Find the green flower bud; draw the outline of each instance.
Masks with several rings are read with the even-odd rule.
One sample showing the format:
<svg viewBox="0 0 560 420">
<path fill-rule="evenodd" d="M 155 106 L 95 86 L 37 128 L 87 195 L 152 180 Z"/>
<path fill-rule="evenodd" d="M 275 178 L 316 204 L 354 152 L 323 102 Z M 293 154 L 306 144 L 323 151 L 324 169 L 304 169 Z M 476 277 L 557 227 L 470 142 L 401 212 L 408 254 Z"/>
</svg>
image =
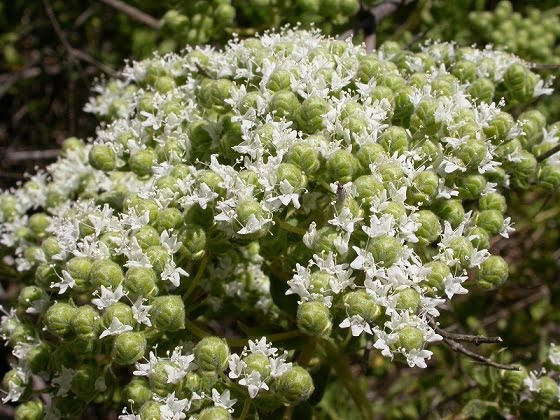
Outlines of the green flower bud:
<svg viewBox="0 0 560 420">
<path fill-rule="evenodd" d="M 102 285 L 109 288 L 116 289 L 124 280 L 123 272 L 120 265 L 108 259 L 100 259 L 94 261 L 91 268 L 90 275 L 90 281 L 97 289 Z"/>
<path fill-rule="evenodd" d="M 330 335 L 332 328 L 332 322 L 329 308 L 324 303 L 317 301 L 309 301 L 300 304 L 298 308 L 296 320 L 298 328 L 306 334 L 317 337 L 327 337 Z"/>
<path fill-rule="evenodd" d="M 83 150 L 85 146 L 85 144 L 82 140 L 75 137 L 70 137 L 68 138 L 67 138 L 63 141 L 61 149 L 61 153 L 63 156 L 67 156 L 69 152 L 73 152 L 81 150 Z"/>
<path fill-rule="evenodd" d="M 24 402 L 17 407 L 14 414 L 14 420 L 41 420 L 45 418 L 44 408 L 42 402 L 37 400 L 32 401 Z"/>
<path fill-rule="evenodd" d="M 202 209 L 198 204 L 194 204 L 189 207 L 184 211 L 183 216 L 185 224 L 190 225 L 198 225 L 204 228 L 209 228 L 213 225 L 214 221 L 214 213 L 213 209 L 208 205 L 206 209 Z"/>
<path fill-rule="evenodd" d="M 330 286 L 330 276 L 328 273 L 320 271 L 316 271 L 311 274 L 309 280 L 310 285 L 308 290 L 312 293 L 317 293 L 325 295 L 329 295 L 331 287 Z"/>
<path fill-rule="evenodd" d="M 132 208 L 136 210 L 139 215 L 144 215 L 147 211 L 149 214 L 149 223 L 154 223 L 157 218 L 159 214 L 159 208 L 156 202 L 152 199 L 144 199 L 139 197 L 135 194 L 126 197 L 123 203 L 123 211 L 127 211 Z"/>
<path fill-rule="evenodd" d="M 267 84 L 267 88 L 275 92 L 283 90 L 290 90 L 291 86 L 291 80 L 292 73 L 286 70 L 278 69 L 273 72 L 270 76 L 269 80 Z"/>
<path fill-rule="evenodd" d="M 181 250 L 181 255 L 190 260 L 195 261 L 201 259 L 204 255 L 207 244 L 207 239 L 205 231 L 200 225 L 190 224 L 184 227 L 179 236 L 179 240 L 183 243 Z M 243 204 L 242 209 L 244 211 L 248 211 L 248 205 Z M 245 223 L 249 219 L 250 215 L 246 219 Z M 259 205 L 259 209 L 262 210 Z"/>
<path fill-rule="evenodd" d="M 349 316 L 360 315 L 367 323 L 373 322 L 381 313 L 381 309 L 364 290 L 350 292 L 344 295 L 343 300 L 347 312 Z"/>
<path fill-rule="evenodd" d="M 378 172 L 382 179 L 384 183 L 392 183 L 397 186 L 399 186 L 405 177 L 404 173 L 400 165 L 395 163 L 385 163 L 378 168 Z"/>
<path fill-rule="evenodd" d="M 247 374 L 251 375 L 250 374 L 255 371 L 259 373 L 261 380 L 266 381 L 270 378 L 271 366 L 270 362 L 267 356 L 261 353 L 252 353 L 242 359 L 247 365 L 246 370 Z"/>
<path fill-rule="evenodd" d="M 468 140 L 456 150 L 454 154 L 460 159 L 461 159 L 466 166 L 471 169 L 477 169 L 481 164 L 486 157 L 487 151 L 486 145 L 483 141 L 472 138 Z"/>
<path fill-rule="evenodd" d="M 146 250 L 146 255 L 153 269 L 158 275 L 162 273 L 164 269 L 166 264 L 169 262 L 170 258 L 169 254 L 166 248 L 162 246 L 152 246 Z"/>
<path fill-rule="evenodd" d="M 414 111 L 414 106 L 410 99 L 410 95 L 414 94 L 414 91 L 411 87 L 407 86 L 403 89 L 395 92 L 395 106 L 394 113 L 392 121 L 393 124 L 398 124 L 403 126 L 407 126 L 410 118 Z"/>
<path fill-rule="evenodd" d="M 235 87 L 235 83 L 228 79 L 219 79 L 215 80 L 211 80 L 201 86 L 205 91 L 200 99 L 202 104 L 207 107 L 212 107 L 218 111 L 222 111 L 229 109 L 229 105 L 224 100 L 231 98 L 231 90 Z"/>
<path fill-rule="evenodd" d="M 425 135 L 433 135 L 437 133 L 442 126 L 442 122 L 436 122 L 435 117 L 436 111 L 438 107 L 438 102 L 433 99 L 423 99 L 418 105 L 411 116 L 410 123 L 410 129 L 415 138 L 422 137 Z"/>
<path fill-rule="evenodd" d="M 397 342 L 395 343 L 397 348 L 401 348 L 408 352 L 413 350 L 422 349 L 425 343 L 424 334 L 421 330 L 415 327 L 411 326 L 405 326 L 398 331 L 399 338 Z"/>
<path fill-rule="evenodd" d="M 84 341 L 97 339 L 98 336 L 101 329 L 101 318 L 96 309 L 89 305 L 85 305 L 78 308 L 77 309 L 73 318 L 71 319 L 70 324 L 72 330 L 76 336 Z"/>
<path fill-rule="evenodd" d="M 125 386 L 124 391 L 125 401 L 133 401 L 133 407 L 137 408 L 141 406 L 145 403 L 151 400 L 153 395 L 149 385 L 148 381 L 144 378 L 135 377 L 130 383 Z"/>
<path fill-rule="evenodd" d="M 390 236 L 382 236 L 371 239 L 368 245 L 368 251 L 372 254 L 375 261 L 377 263 L 384 267 L 389 267 L 393 265 L 398 261 L 402 254 L 404 249 L 403 246 L 397 238 Z"/>
<path fill-rule="evenodd" d="M 536 82 L 533 78 L 531 72 L 524 66 L 518 63 L 514 63 L 509 66 L 503 76 L 503 82 L 506 88 L 507 92 L 506 98 L 508 101 L 523 102 L 530 100 L 533 96 Z"/>
<path fill-rule="evenodd" d="M 509 272 L 507 263 L 501 256 L 492 255 L 485 261 L 481 265 L 476 277 L 478 283 L 482 288 L 491 289 L 499 287 L 507 280 Z"/>
<path fill-rule="evenodd" d="M 137 239 L 138 243 L 143 250 L 145 250 L 151 246 L 160 245 L 160 236 L 157 230 L 149 225 L 147 225 L 142 227 L 134 233 L 133 237 Z"/>
<path fill-rule="evenodd" d="M 42 245 L 41 243 L 41 248 L 46 258 L 50 260 L 54 256 L 60 253 L 62 249 L 56 237 L 52 236 L 50 236 L 43 240 Z"/>
<path fill-rule="evenodd" d="M 520 161 L 512 164 L 513 176 L 511 181 L 519 187 L 525 189 L 529 188 L 529 183 L 532 179 L 536 173 L 538 163 L 535 157 L 529 151 L 523 150 L 519 153 Z"/>
<path fill-rule="evenodd" d="M 160 409 L 161 405 L 155 401 L 147 401 L 140 407 L 139 414 L 142 420 L 160 420 Z"/>
<path fill-rule="evenodd" d="M 489 140 L 494 144 L 498 144 L 504 141 L 515 123 L 513 117 L 509 113 L 501 112 L 496 116 L 492 120 L 488 122 L 488 126 L 483 128 L 484 133 Z"/>
<path fill-rule="evenodd" d="M 543 136 L 543 131 L 546 127 L 546 118 L 539 110 L 531 110 L 523 112 L 518 118 L 522 123 L 521 127 L 524 134 L 519 139 L 525 148 L 529 148 L 542 140 Z"/>
<path fill-rule="evenodd" d="M 313 242 L 313 250 L 318 253 L 322 252 L 327 253 L 334 250 L 333 241 L 339 236 L 338 231 L 334 228 L 330 226 L 326 226 L 318 230 Z"/>
<path fill-rule="evenodd" d="M 74 257 L 69 260 L 66 263 L 65 269 L 75 281 L 74 289 L 80 292 L 89 290 L 91 286 L 90 275 L 93 264 L 90 258 L 84 257 Z"/>
<path fill-rule="evenodd" d="M 478 202 L 480 210 L 496 210 L 503 214 L 507 210 L 507 205 L 506 200 L 504 196 L 498 193 L 494 192 L 489 192 L 481 197 Z"/>
<path fill-rule="evenodd" d="M 197 180 L 199 185 L 203 184 L 203 183 L 207 185 L 211 190 L 215 192 L 221 196 L 225 196 L 226 192 L 223 186 L 223 179 L 217 174 L 211 170 L 203 170 L 198 173 Z"/>
<path fill-rule="evenodd" d="M 59 337 L 66 337 L 70 336 L 72 332 L 71 323 L 72 319 L 77 315 L 77 309 L 73 306 L 69 304 L 61 302 L 57 302 L 48 309 L 45 318 L 45 323 L 48 331 L 53 334 Z"/>
<path fill-rule="evenodd" d="M 397 299 L 395 307 L 396 309 L 416 313 L 420 306 L 421 301 L 421 297 L 419 293 L 415 290 L 411 288 L 406 288 L 399 291 L 397 295 Z"/>
<path fill-rule="evenodd" d="M 275 380 L 274 386 L 276 391 L 283 399 L 285 404 L 290 405 L 295 405 L 307 400 L 313 394 L 314 388 L 313 379 L 306 369 L 299 366 L 294 366 L 287 371 Z"/>
<path fill-rule="evenodd" d="M 47 344 L 42 342 L 34 346 L 29 351 L 26 356 L 26 363 L 31 372 L 35 374 L 46 371 L 49 363 L 53 353 L 53 349 Z"/>
<path fill-rule="evenodd" d="M 366 205 L 370 205 L 373 199 L 378 196 L 384 191 L 384 187 L 382 183 L 377 180 L 373 175 L 364 175 L 359 177 L 353 182 L 353 186 L 356 192 L 356 197 L 359 201 L 363 201 Z"/>
<path fill-rule="evenodd" d="M 252 216 L 258 219 L 264 217 L 264 211 L 261 206 L 259 202 L 252 200 L 245 200 L 240 202 L 239 202 L 236 210 L 237 214 L 237 219 L 241 226 L 245 226 L 251 217 Z"/>
<path fill-rule="evenodd" d="M 557 190 L 560 186 L 560 167 L 546 164 L 540 165 L 538 170 L 537 177 L 538 183 L 544 187 L 547 191 L 553 191 Z"/>
<path fill-rule="evenodd" d="M 524 385 L 524 381 L 527 377 L 527 372 L 524 370 L 515 371 L 509 370 L 502 370 L 500 372 L 503 385 L 506 390 L 512 393 L 517 394 L 523 389 Z"/>
<path fill-rule="evenodd" d="M 383 132 L 378 141 L 389 154 L 393 155 L 394 153 L 401 154 L 408 149 L 409 143 L 408 135 L 405 129 L 401 127 L 395 126 L 390 126 Z"/>
<path fill-rule="evenodd" d="M 175 82 L 173 78 L 168 76 L 162 75 L 157 78 L 154 84 L 154 88 L 160 93 L 163 94 L 168 92 L 174 89 L 176 86 Z"/>
<path fill-rule="evenodd" d="M 90 165 L 94 168 L 102 171 L 107 172 L 114 170 L 116 166 L 116 156 L 113 150 L 109 146 L 103 145 L 94 145 L 90 150 L 88 158 Z"/>
<path fill-rule="evenodd" d="M 359 65 L 358 70 L 356 75 L 359 80 L 363 83 L 367 83 L 373 78 L 377 78 L 381 73 L 384 69 L 383 63 L 376 58 L 370 55 L 359 58 Z"/>
<path fill-rule="evenodd" d="M 495 86 L 491 79 L 485 78 L 479 78 L 471 83 L 467 90 L 471 97 L 480 103 L 492 103 L 495 93 Z"/>
<path fill-rule="evenodd" d="M 8 222 L 12 222 L 16 218 L 18 214 L 18 206 L 15 199 L 16 198 L 11 195 L 4 194 L 0 196 L 0 214 L 1 220 Z"/>
<path fill-rule="evenodd" d="M 17 325 L 14 329 L 9 332 L 8 344 L 12 347 L 18 344 L 25 343 L 32 343 L 36 335 L 36 331 L 30 324 L 22 323 Z"/>
<path fill-rule="evenodd" d="M 320 166 L 319 153 L 317 149 L 307 144 L 296 144 L 290 148 L 290 149 L 286 156 L 286 160 L 287 162 L 296 166 L 302 171 L 307 174 L 314 174 L 319 170 Z"/>
<path fill-rule="evenodd" d="M 152 174 L 154 165 L 156 164 L 156 159 L 157 157 L 155 153 L 152 149 L 142 149 L 144 150 L 139 150 L 131 154 L 128 163 L 130 170 L 134 173 L 140 178 L 148 178 Z"/>
<path fill-rule="evenodd" d="M 232 116 L 229 114 L 225 114 L 220 120 L 222 124 L 223 128 L 223 132 L 221 137 L 219 141 L 219 150 L 222 155 L 228 158 L 237 158 L 238 154 L 233 148 L 239 145 L 243 141 L 242 137 L 241 124 L 237 122 L 232 121 Z"/>
<path fill-rule="evenodd" d="M 96 393 L 95 386 L 96 382 L 100 376 L 100 372 L 93 366 L 89 365 L 83 365 L 76 370 L 72 380 L 71 387 L 71 391 L 81 399 L 86 401 L 90 400 L 92 396 Z"/>
<path fill-rule="evenodd" d="M 434 203 L 433 210 L 436 215 L 445 220 L 449 221 L 449 222 L 454 229 L 464 220 L 465 214 L 464 209 L 460 200 L 454 199 L 447 200 L 440 200 Z"/>
<path fill-rule="evenodd" d="M 130 297 L 134 300 L 140 296 L 147 298 L 157 295 L 159 291 L 156 285 L 157 281 L 157 277 L 155 271 L 150 268 L 142 267 L 130 267 L 127 272 L 124 281 L 124 286 L 126 290 L 130 292 Z"/>
<path fill-rule="evenodd" d="M 417 213 L 418 217 L 417 222 L 421 225 L 415 233 L 419 241 L 418 244 L 421 246 L 425 246 L 432 243 L 438 239 L 442 231 L 442 227 L 438 218 L 432 211 L 428 210 L 421 210 Z"/>
<path fill-rule="evenodd" d="M 472 200 L 476 199 L 481 196 L 484 191 L 487 182 L 485 177 L 479 174 L 475 173 L 475 174 L 464 175 L 457 178 L 456 185 L 459 193 L 458 198 L 465 200 Z"/>
<path fill-rule="evenodd" d="M 113 361 L 118 364 L 123 365 L 129 365 L 133 364 L 142 358 L 146 349 L 146 336 L 141 332 L 132 332 L 128 331 L 116 336 L 113 343 L 112 354 Z"/>
<path fill-rule="evenodd" d="M 445 289 L 445 280 L 451 273 L 449 267 L 444 263 L 440 261 L 432 261 L 424 265 L 425 267 L 431 269 L 430 273 L 426 276 L 426 280 L 422 284 L 423 287 L 426 287 L 431 289 L 435 289 L 436 292 L 443 292 Z"/>
<path fill-rule="evenodd" d="M 332 181 L 337 181 L 341 183 L 345 183 L 350 181 L 355 178 L 359 170 L 359 161 L 351 153 L 343 149 L 335 152 L 326 159 L 326 167 L 328 179 Z"/>
<path fill-rule="evenodd" d="M 454 239 L 449 243 L 449 247 L 453 252 L 453 257 L 459 262 L 462 267 L 469 267 L 470 259 L 474 251 L 473 245 L 471 243 L 467 238 L 463 237 L 458 238 Z"/>
<path fill-rule="evenodd" d="M 232 417 L 226 409 L 222 407 L 208 407 L 201 411 L 196 420 L 231 420 Z"/>
<path fill-rule="evenodd" d="M 181 330 L 185 328 L 185 307 L 181 296 L 175 295 L 164 296 L 156 297 L 153 301 L 151 311 L 150 309 L 151 321 L 155 328 L 163 332 L 172 332 Z"/>
<path fill-rule="evenodd" d="M 458 80 L 454 77 L 450 75 L 443 75 L 445 76 L 440 76 L 435 79 L 432 83 L 432 91 L 438 96 L 445 96 L 452 97 L 456 90 L 456 85 L 458 84 Z"/>
<path fill-rule="evenodd" d="M 18 302 L 24 310 L 23 312 L 30 308 L 38 309 L 43 308 L 48 304 L 49 298 L 45 290 L 40 287 L 36 286 L 27 286 L 22 288 L 19 294 L 18 298 Z"/>
<path fill-rule="evenodd" d="M 327 113 L 330 109 L 330 105 L 326 100 L 316 96 L 312 96 L 304 100 L 297 112 L 296 121 L 299 128 L 306 133 L 312 134 L 323 129 L 323 115 Z"/>
<path fill-rule="evenodd" d="M 107 328 L 111 325 L 113 318 L 117 318 L 122 324 L 131 326 L 135 323 L 132 310 L 130 306 L 124 303 L 120 302 L 116 302 L 108 307 L 103 314 L 102 319 L 103 327 Z"/>
<path fill-rule="evenodd" d="M 483 210 L 477 214 L 475 218 L 475 224 L 480 227 L 486 230 L 489 234 L 494 235 L 498 234 L 502 229 L 504 223 L 504 219 L 502 213 L 497 210 Z"/>
<path fill-rule="evenodd" d="M 407 200 L 410 204 L 417 205 L 430 205 L 437 195 L 438 191 L 439 179 L 438 175 L 432 171 L 422 171 L 416 175 L 407 191 Z"/>
<path fill-rule="evenodd" d="M 467 235 L 468 238 L 476 249 L 488 249 L 490 245 L 490 235 L 485 229 L 480 227 L 474 226 L 469 229 Z"/>
<path fill-rule="evenodd" d="M 47 214 L 43 213 L 34 213 L 29 219 L 28 223 L 29 227 L 38 237 L 42 237 L 46 234 L 46 230 L 50 224 L 50 218 Z"/>
<path fill-rule="evenodd" d="M 553 405 L 554 403 L 558 401 L 558 386 L 557 382 L 553 379 L 547 376 L 542 376 L 539 380 L 539 388 L 538 392 L 536 396 L 536 400 L 541 404 L 547 406 Z"/>
<path fill-rule="evenodd" d="M 422 162 L 433 163 L 437 161 L 440 157 L 441 143 L 438 142 L 437 144 L 427 138 L 426 140 L 422 142 L 419 148 L 419 152 L 421 153 L 422 158 Z"/>
<path fill-rule="evenodd" d="M 362 169 L 367 171 L 369 169 L 369 165 L 376 162 L 381 158 L 387 156 L 386 152 L 380 144 L 376 143 L 366 143 L 360 147 L 356 155 Z"/>
<path fill-rule="evenodd" d="M 474 81 L 477 77 L 477 68 L 476 64 L 471 61 L 464 60 L 460 60 L 455 63 L 452 70 L 452 74 L 456 77 L 463 83 L 470 82 Z"/>
<path fill-rule="evenodd" d="M 296 166 L 289 163 L 282 163 L 277 167 L 276 174 L 278 183 L 283 180 L 287 181 L 296 189 L 304 188 L 306 184 L 306 180 L 301 170 Z"/>
<path fill-rule="evenodd" d="M 300 109 L 300 103 L 296 95 L 292 91 L 288 90 L 280 90 L 273 95 L 270 101 L 269 108 L 270 106 L 270 112 L 275 113 L 275 117 L 278 119 L 285 118 L 290 121 L 294 121 L 297 117 L 298 113 Z"/>
<path fill-rule="evenodd" d="M 60 281 L 56 272 L 54 267 L 47 263 L 41 263 L 37 268 L 35 272 L 35 283 L 39 286 L 45 289 L 50 287 L 51 283 Z"/>
<path fill-rule="evenodd" d="M 170 207 L 171 208 L 166 208 L 159 211 L 159 216 L 156 221 L 154 226 L 159 234 L 165 230 L 173 230 L 178 229 L 181 225 L 183 217 L 181 211 L 176 208 Z"/>
<path fill-rule="evenodd" d="M 368 122 L 364 115 L 360 114 L 352 114 L 342 120 L 341 123 L 343 128 L 348 130 L 351 135 L 357 135 L 362 133 L 368 126 Z"/>
<path fill-rule="evenodd" d="M 406 209 L 403 204 L 396 202 L 389 202 L 385 208 L 382 212 L 382 214 L 388 214 L 392 215 L 394 219 L 398 221 L 399 220 L 404 216 L 407 214 Z"/>
<path fill-rule="evenodd" d="M 204 371 L 223 371 L 227 366 L 230 354 L 229 348 L 225 340 L 217 337 L 205 337 L 195 346 L 193 351 L 197 365 Z"/>
</svg>

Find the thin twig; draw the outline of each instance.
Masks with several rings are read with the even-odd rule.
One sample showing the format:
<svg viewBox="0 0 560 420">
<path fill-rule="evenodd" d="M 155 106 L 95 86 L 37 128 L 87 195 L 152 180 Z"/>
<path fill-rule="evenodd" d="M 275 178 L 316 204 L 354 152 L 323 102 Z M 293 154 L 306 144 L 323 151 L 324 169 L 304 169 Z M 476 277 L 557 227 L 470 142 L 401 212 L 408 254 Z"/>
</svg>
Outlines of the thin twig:
<svg viewBox="0 0 560 420">
<path fill-rule="evenodd" d="M 369 52 L 373 51 L 376 47 L 377 27 L 380 22 L 384 19 L 389 16 L 393 13 L 403 4 L 404 4 L 404 0 L 387 0 L 382 3 L 378 5 L 371 8 L 367 9 L 371 15 L 373 20 L 372 25 L 372 31 L 365 39 L 366 51 Z"/>
<path fill-rule="evenodd" d="M 483 364 L 500 369 L 507 370 L 519 371 L 521 369 L 517 366 L 513 365 L 508 365 L 495 362 L 479 354 L 467 349 L 461 344 L 448 338 L 444 338 L 444 342 L 454 351 L 465 355 L 482 364 Z"/>
<path fill-rule="evenodd" d="M 544 161 L 545 160 L 550 157 L 556 153 L 560 151 L 560 144 L 557 145 L 548 151 L 540 155 L 536 158 L 538 162 Z"/>
<path fill-rule="evenodd" d="M 15 162 L 25 160 L 35 160 L 52 159 L 58 157 L 60 154 L 60 149 L 47 149 L 45 150 L 36 150 L 14 151 L 6 151 L 5 156 L 5 160 Z"/>
<path fill-rule="evenodd" d="M 542 63 L 532 63 L 528 66 L 532 69 L 560 69 L 560 64 Z"/>
<path fill-rule="evenodd" d="M 111 68 L 96 60 L 88 54 L 71 46 L 63 30 L 62 30 L 50 4 L 49 0 L 43 0 L 43 2 L 47 15 L 56 34 L 62 44 L 67 51 L 71 59 L 77 59 L 88 63 L 96 67 L 103 72 L 116 77 L 116 73 Z"/>
<path fill-rule="evenodd" d="M 133 19 L 144 24 L 149 27 L 156 30 L 160 28 L 160 23 L 158 20 L 142 11 L 120 0 L 98 0 L 127 15 Z"/>
<path fill-rule="evenodd" d="M 503 341 L 499 336 L 490 337 L 481 335 L 477 335 L 459 334 L 449 332 L 438 327 L 433 319 L 429 321 L 430 326 L 431 325 L 435 332 L 445 338 L 456 341 L 467 342 L 473 343 L 478 346 L 483 343 L 502 343 Z"/>
</svg>

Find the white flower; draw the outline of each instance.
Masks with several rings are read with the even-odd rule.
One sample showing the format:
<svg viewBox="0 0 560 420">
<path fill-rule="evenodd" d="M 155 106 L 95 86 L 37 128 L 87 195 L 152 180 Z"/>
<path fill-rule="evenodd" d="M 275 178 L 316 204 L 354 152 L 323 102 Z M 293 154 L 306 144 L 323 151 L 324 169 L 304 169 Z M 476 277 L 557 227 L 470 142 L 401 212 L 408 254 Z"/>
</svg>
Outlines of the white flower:
<svg viewBox="0 0 560 420">
<path fill-rule="evenodd" d="M 269 390 L 268 385 L 261 378 L 260 373 L 256 371 L 252 371 L 250 375 L 246 376 L 239 381 L 239 384 L 247 387 L 249 395 L 253 400 L 257 395 L 261 389 L 265 390 Z"/>
<path fill-rule="evenodd" d="M 257 219 L 254 214 L 251 214 L 245 226 L 236 233 L 242 235 L 251 234 L 260 231 L 264 226 L 272 221 L 272 219 L 266 219 L 261 216 Z"/>
<path fill-rule="evenodd" d="M 560 347 L 555 345 L 556 344 L 551 343 L 550 346 L 548 353 L 548 358 L 552 364 L 557 365 L 555 366 L 560 366 Z"/>
<path fill-rule="evenodd" d="M 69 369 L 63 366 L 62 367 L 62 372 L 50 382 L 54 383 L 53 384 L 58 386 L 59 388 L 56 394 L 58 396 L 63 396 L 67 395 L 68 391 L 70 390 L 71 384 L 75 374 L 75 372 L 73 369 Z"/>
<path fill-rule="evenodd" d="M 127 294 L 123 291 L 123 286 L 119 285 L 114 291 L 102 285 L 101 288 L 101 297 L 91 300 L 92 304 L 96 305 L 99 310 L 101 310 L 119 301 L 122 297 Z M 99 296 L 99 291 L 96 291 L 92 294 L 95 296 Z"/>
<path fill-rule="evenodd" d="M 166 280 L 173 284 L 173 286 L 178 287 L 180 284 L 180 277 L 183 276 L 188 277 L 189 275 L 184 269 L 180 267 L 176 267 L 173 261 L 167 261 L 161 274 L 162 280 Z"/>
<path fill-rule="evenodd" d="M 138 297 L 138 298 L 132 307 L 133 316 L 136 321 L 140 324 L 145 324 L 143 325 L 151 326 L 150 316 L 149 311 L 152 306 L 150 305 L 143 305 L 143 301 L 147 300 L 142 297 Z"/>
<path fill-rule="evenodd" d="M 126 325 L 121 322 L 117 317 L 113 317 L 113 318 L 110 325 L 107 329 L 103 331 L 99 337 L 101 339 L 107 336 L 118 335 L 124 332 L 133 330 L 132 326 Z"/>
<path fill-rule="evenodd" d="M 137 362 L 135 365 L 136 369 L 138 369 L 133 372 L 133 375 L 138 376 L 149 376 L 152 372 L 154 368 L 158 361 L 158 359 L 154 353 L 150 351 L 149 358 L 149 359 L 147 363 L 141 363 Z"/>
<path fill-rule="evenodd" d="M 351 328 L 352 336 L 358 336 L 365 332 L 368 334 L 373 335 L 373 332 L 370 326 L 360 315 L 356 314 L 348 317 L 343 320 L 339 325 L 339 327 L 344 328 Z"/>
<path fill-rule="evenodd" d="M 221 395 L 215 388 L 212 388 L 212 399 L 216 407 L 221 407 L 226 409 L 229 413 L 233 413 L 234 411 L 233 407 L 237 401 L 237 399 L 230 399 L 230 392 L 227 388 Z"/>
<path fill-rule="evenodd" d="M 64 294 L 68 288 L 73 288 L 75 285 L 75 281 L 73 277 L 65 270 L 62 270 L 62 277 L 60 282 L 52 283 L 51 282 L 51 287 L 56 287 L 60 288 L 58 294 Z"/>
</svg>

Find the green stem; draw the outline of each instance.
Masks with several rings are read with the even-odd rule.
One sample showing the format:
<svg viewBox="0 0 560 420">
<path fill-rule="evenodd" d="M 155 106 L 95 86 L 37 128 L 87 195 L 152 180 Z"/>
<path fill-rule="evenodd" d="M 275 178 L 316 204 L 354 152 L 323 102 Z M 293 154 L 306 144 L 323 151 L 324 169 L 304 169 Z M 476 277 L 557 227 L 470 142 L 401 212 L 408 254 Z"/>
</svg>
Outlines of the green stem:
<svg viewBox="0 0 560 420">
<path fill-rule="evenodd" d="M 274 220 L 282 229 L 287 231 L 293 233 L 297 234 L 301 236 L 305 235 L 307 232 L 306 230 L 297 226 L 292 225 L 283 220 L 282 220 L 278 217 L 274 217 Z"/>
<path fill-rule="evenodd" d="M 248 399 L 245 399 L 241 415 L 240 414 L 239 420 L 244 420 L 247 418 L 252 402 L 250 398 L 246 398 Z"/>
<path fill-rule="evenodd" d="M 185 322 L 185 326 L 187 330 L 193 334 L 196 338 L 202 339 L 211 335 L 211 334 L 205 331 L 192 322 L 187 319 Z"/>
<path fill-rule="evenodd" d="M 189 287 L 183 296 L 183 300 L 187 302 L 187 300 L 198 285 L 203 275 L 207 265 L 209 261 L 209 254 L 210 253 L 206 252 L 199 266 L 197 273 L 191 283 Z"/>
<path fill-rule="evenodd" d="M 340 380 L 352 397 L 359 410 L 362 420 L 371 420 L 373 416 L 370 403 L 365 394 L 356 383 L 356 380 L 353 376 L 345 359 L 340 353 L 336 346 L 330 340 L 323 340 L 321 344 L 326 353 L 328 361 L 334 369 Z"/>
</svg>

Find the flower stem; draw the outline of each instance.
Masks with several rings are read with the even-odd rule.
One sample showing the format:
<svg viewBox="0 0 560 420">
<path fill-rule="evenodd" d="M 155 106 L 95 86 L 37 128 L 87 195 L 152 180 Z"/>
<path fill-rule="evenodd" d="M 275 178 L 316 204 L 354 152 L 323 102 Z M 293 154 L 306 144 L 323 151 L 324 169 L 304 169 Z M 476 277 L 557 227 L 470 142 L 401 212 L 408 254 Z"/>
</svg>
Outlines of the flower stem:
<svg viewBox="0 0 560 420">
<path fill-rule="evenodd" d="M 284 230 L 293 233 L 297 234 L 301 236 L 305 235 L 307 232 L 306 230 L 297 226 L 295 226 L 283 220 L 278 217 L 274 217 L 274 221 Z"/>
<path fill-rule="evenodd" d="M 325 351 L 328 361 L 334 369 L 340 380 L 352 397 L 359 410 L 361 419 L 364 420 L 371 420 L 373 416 L 370 403 L 364 393 L 357 384 L 344 357 L 343 358 L 336 346 L 330 340 L 322 340 L 321 345 Z"/>
<path fill-rule="evenodd" d="M 187 300 L 195 289 L 200 281 L 203 275 L 207 265 L 209 261 L 209 254 L 207 251 L 202 259 L 197 272 L 189 287 L 183 296 L 183 301 L 187 301 Z"/>
<path fill-rule="evenodd" d="M 240 414 L 239 420 L 244 420 L 247 418 L 252 402 L 250 398 L 246 398 L 248 399 L 245 399 L 241 415 Z"/>
<path fill-rule="evenodd" d="M 190 332 L 196 337 L 200 339 L 210 336 L 212 334 L 210 334 L 202 329 L 192 322 L 187 319 L 186 321 L 185 319 L 185 325 L 186 329 Z"/>
</svg>

